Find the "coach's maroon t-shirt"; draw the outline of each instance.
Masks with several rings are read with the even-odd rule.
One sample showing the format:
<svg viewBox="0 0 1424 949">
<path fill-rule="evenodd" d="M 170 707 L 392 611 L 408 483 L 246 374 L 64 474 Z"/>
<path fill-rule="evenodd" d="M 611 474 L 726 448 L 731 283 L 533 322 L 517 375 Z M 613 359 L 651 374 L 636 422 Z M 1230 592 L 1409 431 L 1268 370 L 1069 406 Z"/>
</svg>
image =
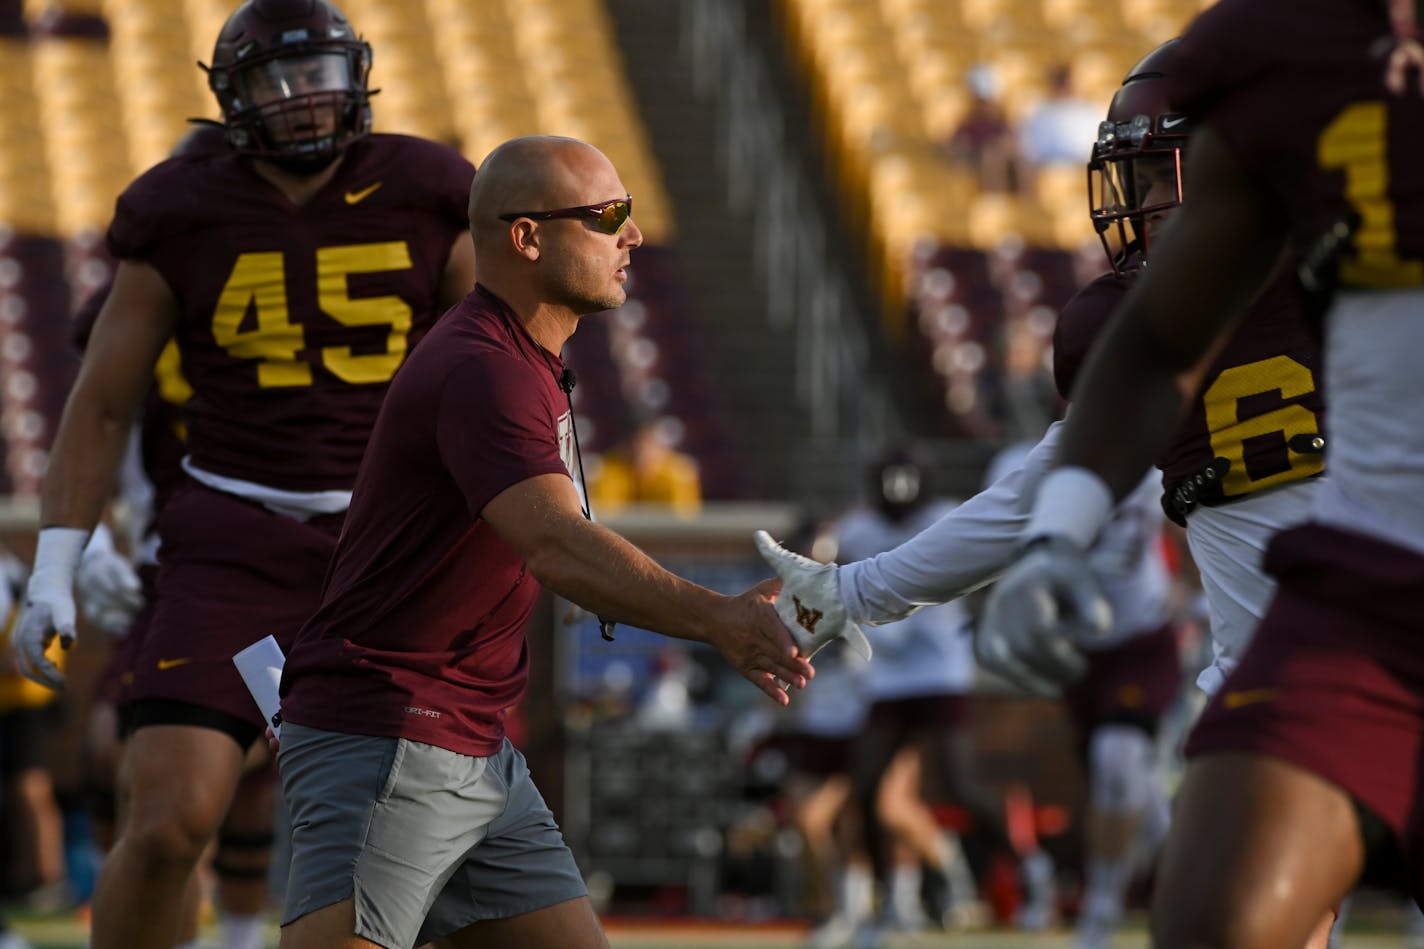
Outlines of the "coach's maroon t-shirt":
<svg viewBox="0 0 1424 949">
<path fill-rule="evenodd" d="M 486 503 L 510 486 L 545 473 L 569 476 L 572 441 L 568 398 L 558 385 L 562 361 L 532 341 L 504 302 L 479 286 L 430 332 L 397 374 L 381 409 L 317 613 L 300 631 L 288 657 L 281 687 L 283 721 L 339 732 L 408 738 L 469 755 L 489 755 L 501 747 L 505 710 L 519 699 L 528 681 L 528 659 L 524 627 L 541 588 L 520 556 L 479 516 Z"/>
<path fill-rule="evenodd" d="M 373 134 L 349 145 L 333 178 L 304 205 L 295 206 L 236 153 L 187 156 L 163 161 L 138 178 L 120 196 L 108 234 L 109 250 L 117 258 L 155 267 L 175 297 L 179 320 L 175 333 L 184 372 L 194 391 L 185 408 L 189 453 L 199 469 L 291 491 L 349 490 L 386 387 L 408 351 L 440 316 L 440 283 L 454 242 L 467 229 L 466 204 L 474 167 L 454 150 L 419 138 Z"/>
<path fill-rule="evenodd" d="M 1226 498 L 1243 497 L 1255 491 L 1318 474 L 1324 469 L 1322 455 L 1291 450 L 1291 439 L 1321 434 L 1324 416 L 1323 377 L 1319 345 L 1307 326 L 1295 274 L 1284 270 L 1255 300 L 1205 375 L 1199 388 L 1184 407 L 1184 417 L 1172 444 L 1157 461 L 1167 486 L 1195 473 L 1219 456 L 1233 462 L 1222 484 Z M 1054 374 L 1060 393 L 1067 399 L 1077 374 L 1094 341 L 1130 289 L 1136 268 L 1123 277 L 1109 272 L 1081 289 L 1062 309 L 1054 334 Z"/>
</svg>

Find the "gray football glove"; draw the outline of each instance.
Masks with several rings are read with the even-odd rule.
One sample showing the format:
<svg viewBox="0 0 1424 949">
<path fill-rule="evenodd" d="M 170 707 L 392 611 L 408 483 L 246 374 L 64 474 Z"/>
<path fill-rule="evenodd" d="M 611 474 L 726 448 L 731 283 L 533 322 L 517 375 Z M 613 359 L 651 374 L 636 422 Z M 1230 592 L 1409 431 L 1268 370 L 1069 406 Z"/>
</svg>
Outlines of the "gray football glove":
<svg viewBox="0 0 1424 949">
<path fill-rule="evenodd" d="M 821 563 L 783 548 L 765 531 L 754 532 L 754 540 L 759 552 L 784 583 L 775 605 L 777 613 L 792 635 L 802 654 L 808 659 L 835 639 L 844 639 L 853 650 L 867 660 L 871 658 L 871 646 L 860 627 L 848 617 L 839 593 L 836 565 Z"/>
<path fill-rule="evenodd" d="M 1110 633 L 1113 613 L 1096 576 L 1089 566 L 1087 553 L 1066 538 L 1049 536 L 1030 541 L 992 589 L 983 618 L 975 633 L 975 654 L 982 666 L 1029 693 L 1055 698 L 1063 687 L 1081 678 L 1088 664 L 1081 648 Z"/>
</svg>

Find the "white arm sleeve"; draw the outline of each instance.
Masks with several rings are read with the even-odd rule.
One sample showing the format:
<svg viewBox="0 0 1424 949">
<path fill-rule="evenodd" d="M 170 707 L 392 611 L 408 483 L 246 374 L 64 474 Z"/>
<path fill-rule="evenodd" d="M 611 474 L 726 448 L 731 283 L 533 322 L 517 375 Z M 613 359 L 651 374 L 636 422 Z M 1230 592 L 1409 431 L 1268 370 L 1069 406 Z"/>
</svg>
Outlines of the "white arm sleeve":
<svg viewBox="0 0 1424 949">
<path fill-rule="evenodd" d="M 1063 422 L 1055 422 L 1024 459 L 1022 464 L 906 542 L 884 553 L 842 566 L 838 572 L 840 595 L 850 618 L 859 623 L 878 624 L 901 619 L 920 607 L 947 602 L 993 581 L 1008 564 L 1030 516 L 1038 486 L 1053 461 Z"/>
</svg>

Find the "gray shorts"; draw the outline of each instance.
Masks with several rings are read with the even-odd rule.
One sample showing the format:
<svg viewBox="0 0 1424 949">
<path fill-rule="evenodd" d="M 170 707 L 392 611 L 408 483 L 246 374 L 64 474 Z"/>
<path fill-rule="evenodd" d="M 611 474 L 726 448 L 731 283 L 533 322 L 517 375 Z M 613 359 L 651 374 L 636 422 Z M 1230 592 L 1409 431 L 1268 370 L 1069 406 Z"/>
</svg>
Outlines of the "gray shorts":
<svg viewBox="0 0 1424 949">
<path fill-rule="evenodd" d="M 489 758 L 469 757 L 415 741 L 333 733 L 286 723 L 282 729 L 279 766 L 292 828 L 292 854 L 283 925 L 323 907 L 354 897 L 357 935 L 391 949 L 409 949 L 483 920 L 505 918 L 544 908 L 587 894 L 586 886 L 555 821 L 531 779 L 523 756 L 507 742 Z"/>
</svg>

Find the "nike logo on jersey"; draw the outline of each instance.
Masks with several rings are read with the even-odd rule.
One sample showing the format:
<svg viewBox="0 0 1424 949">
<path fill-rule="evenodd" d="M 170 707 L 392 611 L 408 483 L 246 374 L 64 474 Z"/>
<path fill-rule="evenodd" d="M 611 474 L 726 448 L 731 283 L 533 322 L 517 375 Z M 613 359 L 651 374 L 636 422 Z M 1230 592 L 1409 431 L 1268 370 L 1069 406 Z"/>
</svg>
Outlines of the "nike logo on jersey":
<svg viewBox="0 0 1424 949">
<path fill-rule="evenodd" d="M 1174 117 L 1165 117 L 1161 119 L 1160 125 L 1161 129 L 1166 130 L 1172 129 L 1186 121 L 1187 116 L 1176 116 Z"/>
<path fill-rule="evenodd" d="M 1252 690 L 1230 691 L 1223 696 L 1223 704 L 1228 709 L 1237 709 L 1249 705 L 1272 700 L 1277 696 L 1279 690 L 1271 688 L 1250 689 Z"/>
<path fill-rule="evenodd" d="M 157 667 L 159 671 L 166 671 L 170 669 L 190 663 L 193 661 L 191 657 L 171 659 L 159 659 L 157 662 Z"/>
<path fill-rule="evenodd" d="M 344 196 L 345 202 L 349 205 L 354 205 L 362 201 L 373 193 L 382 186 L 383 182 L 379 181 L 367 187 L 356 191 L 347 191 Z"/>
<path fill-rule="evenodd" d="M 817 609 L 810 609 L 804 606 L 798 597 L 792 597 L 796 613 L 797 624 L 803 628 L 809 633 L 815 634 L 815 629 L 823 615 L 822 611 Z"/>
</svg>

